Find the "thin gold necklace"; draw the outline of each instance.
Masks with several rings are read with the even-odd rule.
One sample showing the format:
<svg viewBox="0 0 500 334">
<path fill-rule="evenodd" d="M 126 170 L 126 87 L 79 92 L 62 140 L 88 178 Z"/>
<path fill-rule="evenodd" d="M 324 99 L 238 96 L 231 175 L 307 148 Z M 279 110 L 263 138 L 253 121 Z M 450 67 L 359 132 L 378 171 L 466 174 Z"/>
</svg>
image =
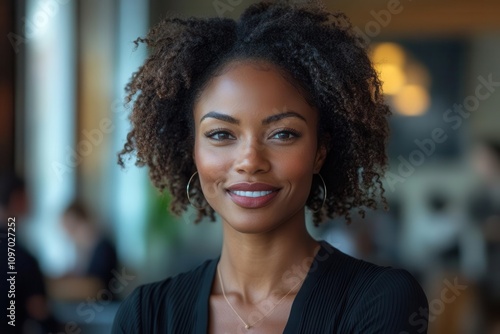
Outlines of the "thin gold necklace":
<svg viewBox="0 0 500 334">
<path fill-rule="evenodd" d="M 273 308 L 272 308 L 265 314 L 259 319 L 251 324 L 246 323 L 231 304 L 228 299 L 225 293 L 225 291 L 222 279 L 219 268 L 217 265 L 217 270 L 221 288 L 223 295 L 223 296 L 225 300 L 232 310 L 244 325 L 245 329 L 249 329 L 259 322 L 261 321 L 271 314 L 278 305 L 305 279 L 305 276 L 295 285 L 289 290 L 287 294 L 286 294 L 275 304 Z"/>
</svg>

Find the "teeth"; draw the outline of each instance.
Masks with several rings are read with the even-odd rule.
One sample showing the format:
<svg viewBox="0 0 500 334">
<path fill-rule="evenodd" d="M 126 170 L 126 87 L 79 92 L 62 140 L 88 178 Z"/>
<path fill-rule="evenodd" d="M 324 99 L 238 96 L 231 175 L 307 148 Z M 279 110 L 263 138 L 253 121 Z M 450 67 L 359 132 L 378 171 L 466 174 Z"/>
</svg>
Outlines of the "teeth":
<svg viewBox="0 0 500 334">
<path fill-rule="evenodd" d="M 233 193 L 239 196 L 249 197 L 253 197 L 252 198 L 265 196 L 273 192 L 271 191 L 233 191 Z"/>
</svg>

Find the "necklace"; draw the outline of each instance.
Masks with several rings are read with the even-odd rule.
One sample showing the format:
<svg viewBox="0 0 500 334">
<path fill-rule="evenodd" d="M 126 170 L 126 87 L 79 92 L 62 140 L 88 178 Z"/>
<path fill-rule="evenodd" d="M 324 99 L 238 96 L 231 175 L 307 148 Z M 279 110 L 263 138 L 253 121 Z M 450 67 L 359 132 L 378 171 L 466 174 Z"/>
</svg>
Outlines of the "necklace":
<svg viewBox="0 0 500 334">
<path fill-rule="evenodd" d="M 222 279 L 219 268 L 217 265 L 217 270 L 221 288 L 223 295 L 223 296 L 225 300 L 232 310 L 244 325 L 245 329 L 249 329 L 259 322 L 261 321 L 271 314 L 278 305 L 305 279 L 305 276 L 295 285 L 289 290 L 287 294 L 286 294 L 267 312 L 259 319 L 252 323 L 253 324 L 246 323 L 231 304 L 228 299 L 225 293 L 224 287 Z"/>
</svg>

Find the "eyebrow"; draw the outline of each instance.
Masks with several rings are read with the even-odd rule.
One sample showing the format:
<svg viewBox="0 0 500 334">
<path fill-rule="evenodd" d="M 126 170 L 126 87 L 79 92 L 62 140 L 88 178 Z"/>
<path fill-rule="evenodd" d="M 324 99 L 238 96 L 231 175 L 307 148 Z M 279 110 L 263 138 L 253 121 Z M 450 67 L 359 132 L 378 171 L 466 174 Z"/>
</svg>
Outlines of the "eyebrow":
<svg viewBox="0 0 500 334">
<path fill-rule="evenodd" d="M 262 125 L 267 125 L 271 123 L 276 122 L 282 119 L 289 117 L 296 117 L 302 120 L 307 123 L 306 119 L 298 113 L 294 111 L 285 112 L 269 116 L 262 121 Z M 240 124 L 240 121 L 229 115 L 213 111 L 211 111 L 206 114 L 200 119 L 200 123 L 207 118 L 213 118 L 233 124 Z"/>
<path fill-rule="evenodd" d="M 263 120 L 262 123 L 263 125 L 267 125 L 271 123 L 276 122 L 282 119 L 289 117 L 296 117 L 303 120 L 303 121 L 307 123 L 306 119 L 301 115 L 298 113 L 294 111 L 289 111 L 278 114 L 272 115 Z"/>
<path fill-rule="evenodd" d="M 238 124 L 241 122 L 231 116 L 217 112 L 213 111 L 211 111 L 206 114 L 200 119 L 200 124 L 204 119 L 209 118 L 214 118 L 223 121 L 233 124 Z"/>
</svg>

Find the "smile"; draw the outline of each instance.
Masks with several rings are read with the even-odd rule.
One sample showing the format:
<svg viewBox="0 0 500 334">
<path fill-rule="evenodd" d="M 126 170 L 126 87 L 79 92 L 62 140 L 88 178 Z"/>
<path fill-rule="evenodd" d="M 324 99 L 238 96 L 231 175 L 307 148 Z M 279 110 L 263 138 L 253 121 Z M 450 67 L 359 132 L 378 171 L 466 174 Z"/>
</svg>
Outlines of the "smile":
<svg viewBox="0 0 500 334">
<path fill-rule="evenodd" d="M 227 189 L 228 194 L 233 203 L 234 203 L 240 207 L 247 209 L 257 209 L 265 206 L 269 204 L 278 194 L 280 189 L 274 186 L 268 184 L 260 183 L 244 183 L 240 183 L 234 184 Z"/>
<path fill-rule="evenodd" d="M 240 207 L 247 209 L 256 209 L 261 208 L 267 205 L 276 197 L 279 192 L 278 190 L 272 191 L 240 191 L 235 190 L 227 192 L 234 203 Z"/>
<path fill-rule="evenodd" d="M 233 191 L 233 193 L 239 196 L 245 197 L 249 197 L 254 198 L 260 197 L 268 195 L 272 193 L 272 191 Z"/>
</svg>

